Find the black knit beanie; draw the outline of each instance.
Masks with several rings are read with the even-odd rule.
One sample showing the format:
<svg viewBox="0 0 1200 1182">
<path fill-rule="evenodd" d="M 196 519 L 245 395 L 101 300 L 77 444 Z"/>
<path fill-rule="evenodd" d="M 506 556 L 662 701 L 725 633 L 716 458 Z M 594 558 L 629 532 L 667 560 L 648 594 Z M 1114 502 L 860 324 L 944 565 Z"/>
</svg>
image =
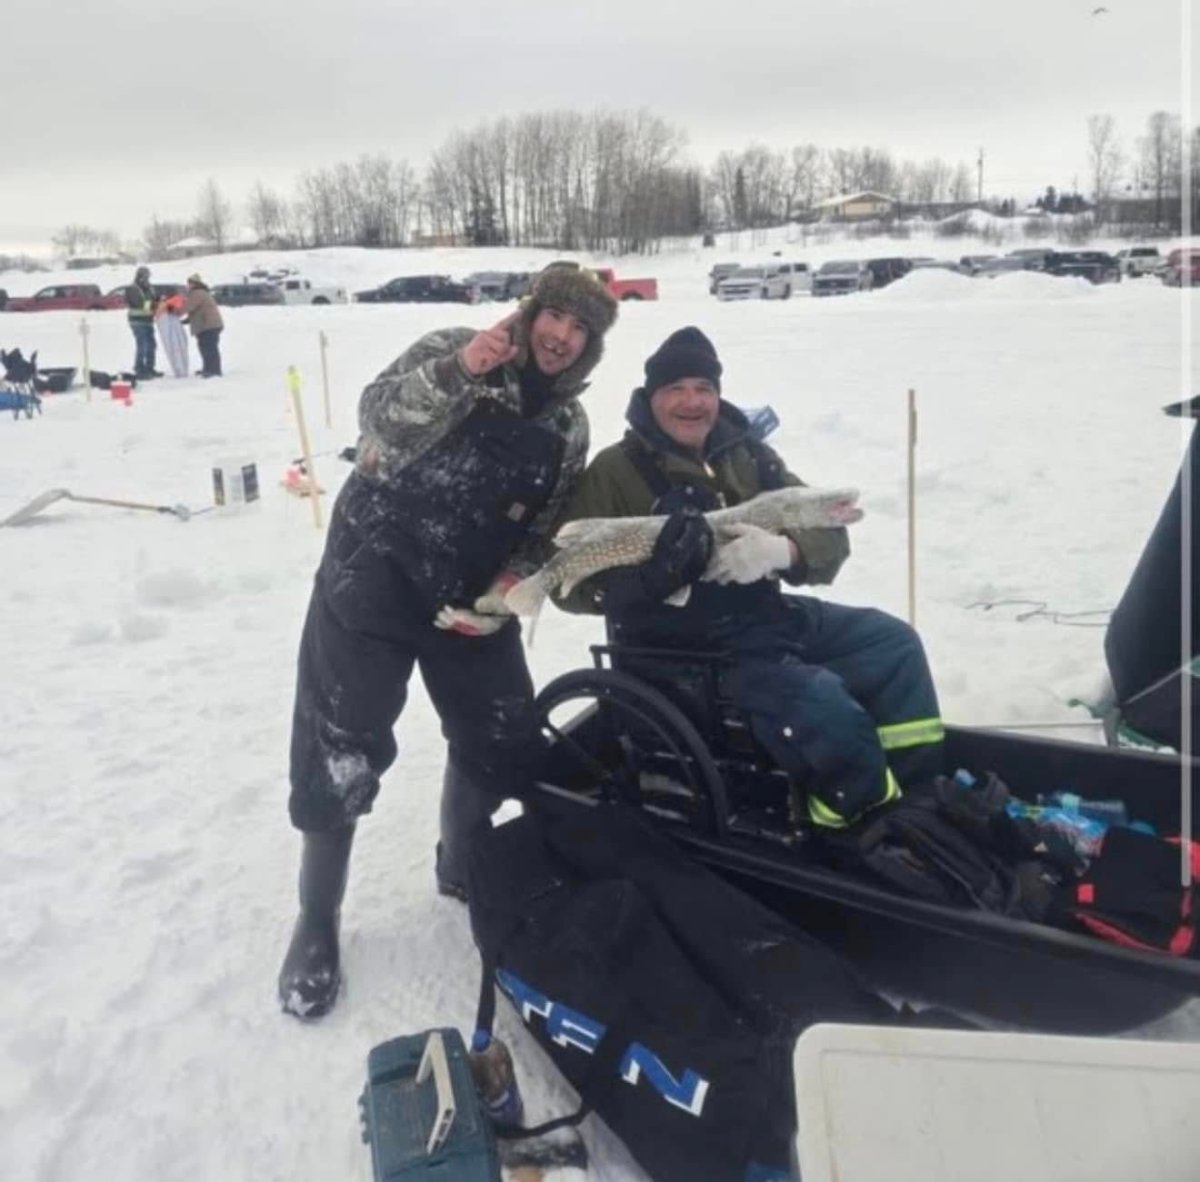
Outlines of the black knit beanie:
<svg viewBox="0 0 1200 1182">
<path fill-rule="evenodd" d="M 650 394 L 662 387 L 682 378 L 704 378 L 710 381 L 719 393 L 722 367 L 713 345 L 703 332 L 694 326 L 689 326 L 672 333 L 645 363 L 645 390 Z"/>
</svg>

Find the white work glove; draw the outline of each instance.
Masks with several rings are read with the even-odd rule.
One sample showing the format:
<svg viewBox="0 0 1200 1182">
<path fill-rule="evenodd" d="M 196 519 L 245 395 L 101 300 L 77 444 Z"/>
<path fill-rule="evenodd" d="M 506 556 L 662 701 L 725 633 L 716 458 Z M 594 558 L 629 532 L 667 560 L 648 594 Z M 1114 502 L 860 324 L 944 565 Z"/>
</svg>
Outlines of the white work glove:
<svg viewBox="0 0 1200 1182">
<path fill-rule="evenodd" d="M 520 580 L 520 576 L 506 570 L 496 578 L 484 593 L 475 600 L 472 609 L 445 606 L 437 614 L 434 621 L 435 626 L 444 630 L 451 630 L 467 636 L 482 636 L 492 634 L 499 630 L 513 614 L 505 601 L 505 593 Z"/>
<path fill-rule="evenodd" d="M 505 616 L 513 614 L 506 602 L 506 593 L 521 580 L 521 576 L 509 571 L 505 571 L 496 577 L 486 591 L 474 601 L 473 610 L 480 614 Z"/>
<path fill-rule="evenodd" d="M 439 610 L 434 619 L 434 625 L 439 629 L 456 632 L 464 636 L 475 637 L 490 635 L 498 631 L 510 619 L 512 615 L 485 614 L 468 609 L 445 606 Z"/>
<path fill-rule="evenodd" d="M 731 583 L 744 584 L 753 583 L 778 571 L 788 569 L 793 563 L 790 540 L 786 536 L 771 533 L 749 522 L 728 527 L 738 535 L 735 540 L 718 546 L 701 580 L 726 584 Z"/>
</svg>

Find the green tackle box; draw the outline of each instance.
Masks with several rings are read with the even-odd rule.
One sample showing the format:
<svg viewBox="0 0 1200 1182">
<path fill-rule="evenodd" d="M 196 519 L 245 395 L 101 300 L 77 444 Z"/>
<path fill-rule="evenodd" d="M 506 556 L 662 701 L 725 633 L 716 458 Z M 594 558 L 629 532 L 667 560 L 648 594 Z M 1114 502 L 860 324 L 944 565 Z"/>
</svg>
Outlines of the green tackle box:
<svg viewBox="0 0 1200 1182">
<path fill-rule="evenodd" d="M 457 1029 L 439 1028 L 418 1034 L 398 1037 L 375 1046 L 367 1057 L 367 1083 L 359 1102 L 364 1143 L 370 1144 L 375 1182 L 497 1182 L 502 1176 L 493 1128 L 483 1109 L 471 1075 L 466 1048 Z"/>
</svg>

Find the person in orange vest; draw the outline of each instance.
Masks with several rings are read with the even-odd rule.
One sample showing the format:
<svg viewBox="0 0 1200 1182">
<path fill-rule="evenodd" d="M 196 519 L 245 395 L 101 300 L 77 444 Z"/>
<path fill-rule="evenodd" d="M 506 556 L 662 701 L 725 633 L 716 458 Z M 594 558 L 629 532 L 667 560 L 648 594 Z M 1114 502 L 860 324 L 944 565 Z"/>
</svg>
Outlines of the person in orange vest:
<svg viewBox="0 0 1200 1182">
<path fill-rule="evenodd" d="M 175 378 L 188 376 L 188 344 L 187 333 L 182 320 L 187 305 L 183 294 L 170 294 L 159 301 L 155 311 L 155 323 L 160 341 Z"/>
</svg>

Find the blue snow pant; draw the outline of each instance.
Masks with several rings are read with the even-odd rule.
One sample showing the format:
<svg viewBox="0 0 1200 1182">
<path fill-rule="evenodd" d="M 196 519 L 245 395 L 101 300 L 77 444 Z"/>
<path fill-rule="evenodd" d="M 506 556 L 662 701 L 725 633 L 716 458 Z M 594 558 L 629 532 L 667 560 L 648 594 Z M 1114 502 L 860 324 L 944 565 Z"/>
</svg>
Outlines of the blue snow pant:
<svg viewBox="0 0 1200 1182">
<path fill-rule="evenodd" d="M 943 728 L 932 678 L 920 637 L 906 622 L 876 609 L 848 607 L 805 596 L 782 595 L 767 580 L 743 587 L 696 583 L 687 608 L 656 606 L 616 622 L 614 639 L 633 644 L 727 652 L 733 659 L 722 687 L 747 718 L 756 739 L 776 763 L 807 791 L 810 816 L 820 825 L 843 826 L 871 807 L 894 797 L 903 786 L 924 782 L 943 772 Z"/>
<path fill-rule="evenodd" d="M 151 376 L 155 370 L 156 354 L 155 326 L 151 320 L 130 320 L 130 327 L 135 339 L 135 355 L 134 372 L 138 378 Z"/>
<path fill-rule="evenodd" d="M 899 788 L 928 780 L 943 772 L 943 730 L 934 685 L 921 641 L 909 624 L 880 610 L 841 606 L 810 597 L 788 597 L 786 618 L 748 626 L 736 637 L 728 690 L 749 718 L 754 735 L 779 765 L 808 789 L 810 813 L 815 821 L 830 825 L 846 824 L 870 807 L 898 794 Z"/>
<path fill-rule="evenodd" d="M 373 556 L 357 562 L 357 579 L 338 580 L 319 570 L 301 639 L 291 741 L 289 813 L 293 824 L 303 831 L 328 831 L 345 827 L 372 808 L 383 775 L 398 754 L 393 729 L 406 704 L 408 681 L 417 665 L 450 747 L 441 820 L 442 866 L 448 879 L 457 880 L 468 835 L 508 796 L 520 794 L 530 779 L 542 740 L 533 705 L 533 691 L 515 618 L 490 636 L 470 637 L 435 628 L 404 580 L 384 558 Z"/>
</svg>

